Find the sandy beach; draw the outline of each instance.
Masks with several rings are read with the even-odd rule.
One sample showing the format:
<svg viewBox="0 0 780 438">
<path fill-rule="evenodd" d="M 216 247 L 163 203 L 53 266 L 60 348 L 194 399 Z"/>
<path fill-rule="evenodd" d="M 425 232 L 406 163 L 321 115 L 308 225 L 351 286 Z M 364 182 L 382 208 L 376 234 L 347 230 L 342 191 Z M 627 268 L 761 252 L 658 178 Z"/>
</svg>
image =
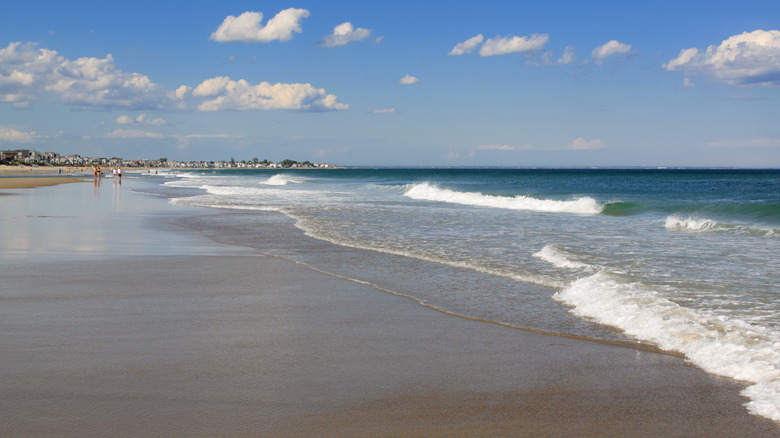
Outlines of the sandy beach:
<svg viewBox="0 0 780 438">
<path fill-rule="evenodd" d="M 76 182 L 88 181 L 87 177 L 92 177 L 85 168 L 67 167 L 40 167 L 0 165 L 0 195 L 4 189 L 15 189 L 30 188 Z"/>
<path fill-rule="evenodd" d="M 106 180 L 101 184 L 66 184 L 28 189 L 0 186 L 7 195 L 0 199 L 2 280 L 0 311 L 0 435 L 6 437 L 117 437 L 470 436 L 780 436 L 780 425 L 747 412 L 741 383 L 707 374 L 677 356 L 606 344 L 529 332 L 440 313 L 405 298 L 248 248 L 218 244 L 193 231 L 168 224 L 170 218 L 210 213 L 196 208 L 170 205 L 166 199 L 132 191 L 147 182 L 127 178 L 121 183 Z"/>
</svg>

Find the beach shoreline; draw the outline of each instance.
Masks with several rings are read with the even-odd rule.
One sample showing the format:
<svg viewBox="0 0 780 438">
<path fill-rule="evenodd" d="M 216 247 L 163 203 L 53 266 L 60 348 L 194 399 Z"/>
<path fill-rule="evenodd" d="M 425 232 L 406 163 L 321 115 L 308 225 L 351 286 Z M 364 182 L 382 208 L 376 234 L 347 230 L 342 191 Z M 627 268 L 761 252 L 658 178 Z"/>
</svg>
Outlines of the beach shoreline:
<svg viewBox="0 0 780 438">
<path fill-rule="evenodd" d="M 58 175 L 53 175 L 51 176 L 26 176 L 0 177 L 0 190 L 9 189 L 24 189 L 69 183 L 84 182 L 89 181 L 86 176 Z"/>
<path fill-rule="evenodd" d="M 51 186 L 23 192 L 0 210 L 9 229 L 25 227 L 28 235 L 92 232 L 95 242 L 76 247 L 71 241 L 56 247 L 54 239 L 5 241 L 4 262 L 8 270 L 0 310 L 0 379 L 6 392 L 0 403 L 0 418 L 6 436 L 663 436 L 780 436 L 778 424 L 749 414 L 739 393 L 745 385 L 705 373 L 676 356 L 530 332 L 444 314 L 368 285 L 315 271 L 302 264 L 240 248 L 221 248 L 197 233 L 167 224 L 170 216 L 200 214 L 194 207 L 172 207 L 166 200 L 130 192 L 136 183 L 130 178 L 123 184 Z M 159 225 L 160 234 L 149 237 L 149 220 Z M 75 206 L 73 212 L 63 210 L 54 198 Z"/>
</svg>

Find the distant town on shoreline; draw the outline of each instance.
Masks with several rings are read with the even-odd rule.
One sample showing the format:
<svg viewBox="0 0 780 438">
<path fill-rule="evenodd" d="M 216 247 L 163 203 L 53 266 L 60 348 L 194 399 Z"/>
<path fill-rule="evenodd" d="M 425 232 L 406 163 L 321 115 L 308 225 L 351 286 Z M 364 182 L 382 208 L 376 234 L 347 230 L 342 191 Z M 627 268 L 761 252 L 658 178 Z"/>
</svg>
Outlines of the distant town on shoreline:
<svg viewBox="0 0 780 438">
<path fill-rule="evenodd" d="M 0 150 L 0 164 L 15 165 L 42 166 L 91 167 L 95 166 L 108 167 L 141 168 L 328 168 L 332 169 L 339 167 L 332 164 L 320 163 L 312 163 L 308 161 L 300 162 L 288 159 L 278 162 L 272 162 L 266 159 L 262 160 L 255 158 L 238 161 L 234 159 L 217 161 L 180 161 L 170 160 L 166 158 L 129 160 L 117 157 L 107 158 L 100 158 L 82 157 L 78 155 L 63 155 L 53 152 L 46 152 L 42 153 L 32 149 L 16 149 L 12 150 Z"/>
</svg>

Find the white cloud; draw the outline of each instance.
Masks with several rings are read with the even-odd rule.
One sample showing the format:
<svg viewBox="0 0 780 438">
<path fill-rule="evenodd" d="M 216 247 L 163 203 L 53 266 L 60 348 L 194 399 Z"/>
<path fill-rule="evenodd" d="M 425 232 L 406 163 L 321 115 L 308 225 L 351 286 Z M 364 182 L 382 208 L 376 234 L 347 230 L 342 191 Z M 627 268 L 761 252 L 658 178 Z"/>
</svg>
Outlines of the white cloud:
<svg viewBox="0 0 780 438">
<path fill-rule="evenodd" d="M 714 141 L 707 144 L 708 146 L 717 148 L 722 147 L 732 147 L 739 148 L 743 147 L 780 148 L 780 138 L 757 138 L 753 139 L 726 139 Z"/>
<path fill-rule="evenodd" d="M 687 75 L 694 75 L 701 74 L 732 85 L 768 85 L 780 86 L 780 30 L 755 30 L 730 37 L 722 42 L 719 46 L 711 45 L 704 52 L 696 48 L 683 49 L 676 58 L 663 65 L 663 68 L 669 71 L 683 70 Z"/>
<path fill-rule="evenodd" d="M 400 79 L 399 84 L 404 85 L 411 85 L 415 84 L 419 82 L 419 80 L 417 77 L 411 76 L 408 74 L 402 78 Z"/>
<path fill-rule="evenodd" d="M 397 111 L 393 108 L 388 108 L 390 109 L 377 109 L 373 111 L 373 114 L 393 114 Z"/>
<path fill-rule="evenodd" d="M 698 56 L 698 49 L 694 48 L 684 49 L 679 53 L 678 57 L 663 65 L 663 68 L 669 71 L 679 70 L 687 64 L 692 62 L 694 58 Z"/>
<path fill-rule="evenodd" d="M 28 143 L 33 141 L 39 137 L 34 131 L 28 132 L 20 131 L 11 127 L 7 126 L 0 126 L 0 141 L 5 142 Z"/>
<path fill-rule="evenodd" d="M 223 91 L 228 86 L 231 81 L 229 77 L 225 76 L 221 76 L 219 77 L 211 78 L 204 81 L 194 89 L 192 91 L 193 96 L 200 97 L 205 97 L 217 95 Z"/>
<path fill-rule="evenodd" d="M 452 50 L 447 54 L 450 56 L 457 56 L 465 54 L 470 53 L 480 44 L 482 43 L 484 38 L 482 34 L 479 34 L 465 41 L 454 46 Z"/>
<path fill-rule="evenodd" d="M 27 105 L 41 94 L 47 91 L 58 94 L 64 103 L 82 106 L 138 108 L 155 108 L 165 105 L 168 100 L 166 95 L 158 85 L 151 82 L 148 77 L 137 73 L 127 73 L 122 71 L 114 64 L 112 55 L 108 54 L 105 58 L 85 57 L 72 61 L 61 56 L 55 51 L 35 48 L 34 44 L 15 42 L 0 50 L 0 101 L 10 102 L 20 105 Z"/>
<path fill-rule="evenodd" d="M 350 107 L 338 101 L 337 97 L 309 84 L 271 84 L 264 82 L 258 85 L 251 85 L 244 81 L 233 81 L 228 77 L 218 77 L 206 80 L 194 88 L 184 85 L 173 91 L 167 91 L 143 75 L 136 73 L 125 73 L 116 66 L 110 54 L 103 58 L 86 57 L 71 61 L 50 50 L 38 49 L 32 44 L 12 43 L 0 50 L 0 102 L 11 103 L 18 107 L 29 106 L 38 96 L 48 92 L 59 96 L 64 104 L 86 107 L 135 109 L 186 108 L 190 103 L 202 110 L 289 109 L 308 111 L 329 110 L 344 110 Z M 116 121 L 120 124 L 139 124 L 157 126 L 165 124 L 165 120 L 158 118 L 149 119 L 143 114 L 134 119 L 129 116 L 120 116 Z"/>
<path fill-rule="evenodd" d="M 545 34 L 540 35 L 534 34 L 530 37 L 521 37 L 515 36 L 502 38 L 498 37 L 486 40 L 480 49 L 480 56 L 487 56 L 504 55 L 514 53 L 518 53 L 541 50 L 549 40 L 549 35 Z"/>
<path fill-rule="evenodd" d="M 243 42 L 247 43 L 268 42 L 276 40 L 283 41 L 289 41 L 293 36 L 293 32 L 301 33 L 300 21 L 310 15 L 309 10 L 290 8 L 281 11 L 264 26 L 261 23 L 264 15 L 259 12 L 245 12 L 237 17 L 231 15 L 225 18 L 223 22 L 215 32 L 211 34 L 210 39 L 219 42 Z"/>
<path fill-rule="evenodd" d="M 139 130 L 130 130 L 118 129 L 110 133 L 106 134 L 106 138 L 121 139 L 153 138 L 158 139 L 163 138 L 162 134 L 147 131 Z"/>
<path fill-rule="evenodd" d="M 345 22 L 335 27 L 333 33 L 324 37 L 320 44 L 325 47 L 330 47 L 343 46 L 353 42 L 362 40 L 368 38 L 371 33 L 371 29 L 359 28 L 355 29 L 350 22 Z"/>
<path fill-rule="evenodd" d="M 156 126 L 158 126 L 166 124 L 165 120 L 161 118 L 147 119 L 146 114 L 140 114 L 136 119 L 132 119 L 132 118 L 126 115 L 122 115 L 117 118 L 116 121 L 119 124 L 131 124 L 135 123 Z"/>
<path fill-rule="evenodd" d="M 574 62 L 574 47 L 572 46 L 567 46 L 564 51 L 564 52 L 561 57 L 560 57 L 556 63 L 557 64 L 565 65 Z"/>
<path fill-rule="evenodd" d="M 596 63 L 600 64 L 605 59 L 610 56 L 621 54 L 631 54 L 631 45 L 621 43 L 616 40 L 612 40 L 604 44 L 595 48 L 592 52 L 592 57 L 597 60 Z"/>
<path fill-rule="evenodd" d="M 186 95 L 192 91 L 191 87 L 185 86 L 186 85 L 181 85 L 180 87 L 176 89 L 175 94 L 176 98 L 181 99 L 183 99 Z"/>
<path fill-rule="evenodd" d="M 309 84 L 295 83 L 291 84 L 262 82 L 257 85 L 252 85 L 242 79 L 235 82 L 228 77 L 216 77 L 205 81 L 196 87 L 192 92 L 192 96 L 208 98 L 197 107 L 202 111 L 235 110 L 263 110 L 282 109 L 307 111 L 344 110 L 348 109 L 349 105 L 339 102 L 335 95 L 327 94 L 323 88 L 315 88 Z"/>
<path fill-rule="evenodd" d="M 155 126 L 165 125 L 166 124 L 165 120 L 161 118 L 147 119 L 146 114 L 141 114 L 136 118 L 136 122 L 139 123 Z"/>
<path fill-rule="evenodd" d="M 552 59 L 553 53 L 548 51 L 541 56 L 542 60 L 542 64 L 547 65 L 564 65 L 572 63 L 575 59 L 574 54 L 574 46 L 567 46 L 564 50 L 564 52 L 558 60 L 553 61 Z"/>
<path fill-rule="evenodd" d="M 0 86 L 5 85 L 16 85 L 27 86 L 32 84 L 33 80 L 33 76 L 31 73 L 18 71 L 14 70 L 16 71 L 11 71 L 8 75 L 4 76 L 0 76 Z"/>
<path fill-rule="evenodd" d="M 586 150 L 601 149 L 606 147 L 606 143 L 599 139 L 585 140 L 582 136 L 573 141 L 570 145 L 564 148 L 570 150 Z"/>
</svg>

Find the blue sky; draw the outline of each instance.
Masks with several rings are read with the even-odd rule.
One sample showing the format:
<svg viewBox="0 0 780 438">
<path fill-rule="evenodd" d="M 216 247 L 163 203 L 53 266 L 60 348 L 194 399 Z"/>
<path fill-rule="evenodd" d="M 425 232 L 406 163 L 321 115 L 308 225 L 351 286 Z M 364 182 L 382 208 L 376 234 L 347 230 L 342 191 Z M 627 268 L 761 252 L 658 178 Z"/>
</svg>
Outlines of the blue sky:
<svg viewBox="0 0 780 438">
<path fill-rule="evenodd" d="M 130 2 L 29 0 L 4 5 L 0 14 L 0 149 L 25 148 L 89 156 L 189 160 L 293 159 L 351 165 L 534 166 L 705 166 L 780 167 L 780 1 L 638 2 L 518 2 L 320 1 Z"/>
</svg>

